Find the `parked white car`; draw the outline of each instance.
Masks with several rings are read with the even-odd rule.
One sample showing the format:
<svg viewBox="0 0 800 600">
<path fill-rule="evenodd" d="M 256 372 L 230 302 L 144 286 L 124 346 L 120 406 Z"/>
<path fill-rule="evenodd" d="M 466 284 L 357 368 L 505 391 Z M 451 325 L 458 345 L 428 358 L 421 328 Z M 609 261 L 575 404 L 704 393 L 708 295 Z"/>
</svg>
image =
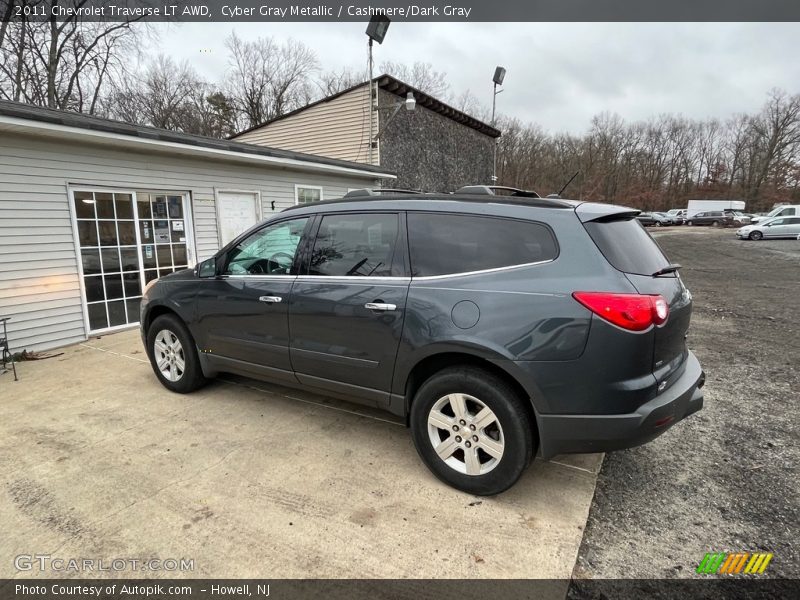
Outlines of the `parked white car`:
<svg viewBox="0 0 800 600">
<path fill-rule="evenodd" d="M 792 217 L 780 217 L 774 218 L 755 224 L 748 225 L 737 230 L 736 234 L 739 239 L 747 239 L 754 240 L 783 238 L 796 239 L 800 239 L 800 216 Z"/>
<path fill-rule="evenodd" d="M 800 215 L 800 205 L 781 205 L 776 207 L 765 216 L 754 216 L 751 220 L 751 224 L 759 223 L 767 221 L 769 219 L 776 217 L 787 217 Z"/>
</svg>

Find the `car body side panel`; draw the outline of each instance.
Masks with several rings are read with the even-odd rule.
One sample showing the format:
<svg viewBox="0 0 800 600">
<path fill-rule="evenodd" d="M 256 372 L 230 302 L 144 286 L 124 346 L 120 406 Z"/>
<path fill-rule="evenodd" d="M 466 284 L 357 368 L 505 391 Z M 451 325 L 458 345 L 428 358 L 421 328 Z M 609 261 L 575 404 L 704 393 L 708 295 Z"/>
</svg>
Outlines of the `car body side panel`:
<svg viewBox="0 0 800 600">
<path fill-rule="evenodd" d="M 628 332 L 614 331 L 621 351 L 636 361 L 627 368 L 612 369 L 606 366 L 607 353 L 602 350 L 582 359 L 594 325 L 592 314 L 570 296 L 576 289 L 576 280 L 581 290 L 635 293 L 635 289 L 627 278 L 613 267 L 599 254 L 574 213 L 570 212 L 557 226 L 560 254 L 554 261 L 484 273 L 428 278 L 413 278 L 409 291 L 406 320 L 396 366 L 392 392 L 397 395 L 405 394 L 408 378 L 414 367 L 427 357 L 438 353 L 461 352 L 494 362 L 518 380 L 540 412 L 549 412 L 566 401 L 566 412 L 578 411 L 592 405 L 586 399 L 591 391 L 573 375 L 587 368 L 607 379 L 612 391 L 616 381 L 631 378 L 630 372 L 649 373 L 653 350 L 651 333 L 628 339 Z M 653 385 L 652 375 L 637 387 Z M 459 315 L 460 306 L 469 307 Z"/>
<path fill-rule="evenodd" d="M 387 402 L 403 323 L 408 285 L 408 281 L 384 282 L 360 281 L 356 278 L 326 278 L 300 277 L 295 284 L 290 312 L 291 348 L 291 364 L 300 380 L 313 381 L 324 386 L 324 381 L 333 381 L 383 392 Z M 376 302 L 393 305 L 393 310 L 382 312 L 368 309 L 364 305 Z"/>
<path fill-rule="evenodd" d="M 144 330 L 145 324 L 150 322 L 154 309 L 165 308 L 177 314 L 187 325 L 196 341 L 197 335 L 203 333 L 195 328 L 196 312 L 196 306 L 195 301 L 198 289 L 196 276 L 192 270 L 188 269 L 170 275 L 160 279 L 157 285 L 152 287 L 144 294 L 140 308 L 140 322 L 143 339 L 147 334 Z"/>
</svg>

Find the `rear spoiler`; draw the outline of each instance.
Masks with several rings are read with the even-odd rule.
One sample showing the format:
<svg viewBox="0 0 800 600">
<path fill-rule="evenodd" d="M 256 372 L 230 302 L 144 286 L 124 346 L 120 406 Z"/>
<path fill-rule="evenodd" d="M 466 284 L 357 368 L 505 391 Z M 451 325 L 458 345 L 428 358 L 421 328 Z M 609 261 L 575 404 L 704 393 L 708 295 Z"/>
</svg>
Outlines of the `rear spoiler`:
<svg viewBox="0 0 800 600">
<path fill-rule="evenodd" d="M 641 211 L 632 208 L 616 205 L 590 202 L 586 202 L 579 205 L 576 209 L 576 214 L 583 224 L 591 221 L 598 222 L 602 222 L 631 219 L 639 215 Z"/>
</svg>

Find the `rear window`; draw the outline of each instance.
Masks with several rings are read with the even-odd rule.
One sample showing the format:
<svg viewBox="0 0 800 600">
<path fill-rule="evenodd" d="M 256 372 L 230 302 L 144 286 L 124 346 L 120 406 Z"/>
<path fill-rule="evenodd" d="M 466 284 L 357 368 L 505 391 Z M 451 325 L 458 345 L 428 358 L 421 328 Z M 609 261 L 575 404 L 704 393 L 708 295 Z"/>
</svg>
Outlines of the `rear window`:
<svg viewBox="0 0 800 600">
<path fill-rule="evenodd" d="M 617 269 L 626 273 L 646 275 L 651 275 L 669 264 L 668 260 L 655 241 L 635 218 L 609 221 L 591 221 L 584 224 L 587 231 L 606 259 Z"/>
<path fill-rule="evenodd" d="M 422 213 L 409 213 L 407 217 L 412 275 L 418 277 L 463 273 L 551 260 L 558 255 L 556 241 L 550 229 L 543 224 L 512 219 L 469 215 Z"/>
</svg>

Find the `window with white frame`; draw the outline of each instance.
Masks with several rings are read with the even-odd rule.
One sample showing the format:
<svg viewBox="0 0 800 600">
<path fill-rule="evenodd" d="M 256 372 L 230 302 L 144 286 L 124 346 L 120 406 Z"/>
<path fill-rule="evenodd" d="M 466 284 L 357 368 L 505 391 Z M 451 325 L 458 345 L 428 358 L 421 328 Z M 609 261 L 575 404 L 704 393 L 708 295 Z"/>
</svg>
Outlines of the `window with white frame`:
<svg viewBox="0 0 800 600">
<path fill-rule="evenodd" d="M 299 185 L 295 185 L 296 204 L 303 204 L 321 201 L 323 198 L 321 186 Z"/>
</svg>

